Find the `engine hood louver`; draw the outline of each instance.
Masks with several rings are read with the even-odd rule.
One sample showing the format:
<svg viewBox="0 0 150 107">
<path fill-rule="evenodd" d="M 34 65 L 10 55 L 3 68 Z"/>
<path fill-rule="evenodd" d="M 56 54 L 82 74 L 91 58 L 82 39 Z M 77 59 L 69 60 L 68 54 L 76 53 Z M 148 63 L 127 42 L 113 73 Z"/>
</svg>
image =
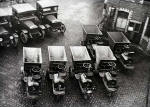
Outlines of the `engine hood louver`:
<svg viewBox="0 0 150 107">
<path fill-rule="evenodd" d="M 33 29 L 35 29 L 39 27 L 36 25 L 31 21 L 25 21 L 23 22 L 28 28 Z"/>
</svg>

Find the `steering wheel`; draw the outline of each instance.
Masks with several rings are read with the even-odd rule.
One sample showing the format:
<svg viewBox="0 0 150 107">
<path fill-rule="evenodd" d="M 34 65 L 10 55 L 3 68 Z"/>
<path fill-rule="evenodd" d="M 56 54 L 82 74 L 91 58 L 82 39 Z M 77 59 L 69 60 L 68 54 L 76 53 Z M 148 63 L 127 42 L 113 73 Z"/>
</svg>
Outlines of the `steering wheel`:
<svg viewBox="0 0 150 107">
<path fill-rule="evenodd" d="M 130 48 L 129 45 L 124 45 L 125 50 L 126 49 L 129 49 Z"/>
<path fill-rule="evenodd" d="M 36 73 L 36 72 L 40 72 L 41 69 L 38 67 L 34 67 L 33 66 L 32 71 Z"/>
<path fill-rule="evenodd" d="M 65 69 L 67 67 L 65 65 L 61 64 L 60 63 L 57 67 L 59 68 L 57 69 Z"/>
<path fill-rule="evenodd" d="M 91 68 L 91 64 L 89 63 L 83 63 L 83 67 L 87 68 Z"/>
<path fill-rule="evenodd" d="M 116 63 L 112 62 L 109 62 L 109 66 L 116 67 Z"/>
</svg>

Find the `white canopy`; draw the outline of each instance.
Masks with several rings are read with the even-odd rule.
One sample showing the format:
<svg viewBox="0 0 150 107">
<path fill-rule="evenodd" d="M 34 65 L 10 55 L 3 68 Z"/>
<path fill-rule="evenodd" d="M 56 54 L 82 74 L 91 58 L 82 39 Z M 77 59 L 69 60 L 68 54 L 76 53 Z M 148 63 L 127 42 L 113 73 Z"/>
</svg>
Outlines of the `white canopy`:
<svg viewBox="0 0 150 107">
<path fill-rule="evenodd" d="M 93 45 L 93 47 L 96 53 L 96 69 L 98 67 L 101 60 L 116 60 L 116 59 L 112 51 L 109 46 L 105 46 Z"/>
<path fill-rule="evenodd" d="M 86 47 L 84 46 L 70 46 L 71 51 L 73 58 L 74 61 L 87 61 L 91 60 L 91 59 L 88 52 Z"/>
<path fill-rule="evenodd" d="M 41 0 L 36 2 L 43 8 L 45 8 L 53 6 L 58 6 L 58 5 L 55 1 L 51 0 Z"/>
<path fill-rule="evenodd" d="M 8 8 L 0 8 L 0 17 L 5 16 L 12 16 L 12 8 L 10 7 L 6 7 Z"/>
<path fill-rule="evenodd" d="M 113 43 L 130 43 L 130 42 L 126 36 L 121 32 L 108 32 L 108 36 L 115 42 Z"/>
<path fill-rule="evenodd" d="M 28 3 L 23 3 L 25 4 L 16 4 L 11 7 L 18 13 L 22 13 L 32 11 L 36 11 L 36 8 L 35 8 Z"/>
<path fill-rule="evenodd" d="M 48 46 L 49 60 L 50 61 L 67 61 L 67 55 L 66 57 L 65 47 L 63 46 Z"/>
<path fill-rule="evenodd" d="M 99 29 L 98 26 L 94 25 L 83 25 L 83 29 L 86 33 L 87 34 L 95 34 L 102 35 L 102 33 Z"/>
<path fill-rule="evenodd" d="M 23 47 L 23 62 L 26 63 L 42 63 L 42 57 L 41 48 L 37 48 L 27 47 Z"/>
</svg>

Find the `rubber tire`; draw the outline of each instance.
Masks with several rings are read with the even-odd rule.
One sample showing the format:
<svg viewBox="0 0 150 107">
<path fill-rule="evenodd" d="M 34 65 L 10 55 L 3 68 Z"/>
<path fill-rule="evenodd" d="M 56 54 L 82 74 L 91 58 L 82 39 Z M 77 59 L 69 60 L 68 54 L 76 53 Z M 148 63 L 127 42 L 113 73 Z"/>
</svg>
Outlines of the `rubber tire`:
<svg viewBox="0 0 150 107">
<path fill-rule="evenodd" d="M 44 30 L 41 29 L 40 32 L 41 34 L 41 38 L 39 39 L 44 40 L 45 38 L 45 34 L 46 34 Z"/>
<path fill-rule="evenodd" d="M 20 35 L 20 39 L 23 44 L 27 44 L 28 43 L 28 39 L 29 39 L 27 34 L 26 34 L 23 32 L 21 32 Z M 24 37 L 25 40 L 23 40 Z M 23 37 L 23 38 L 22 39 L 22 37 Z"/>
<path fill-rule="evenodd" d="M 62 23 L 61 25 L 60 32 L 63 33 L 66 31 L 66 28 L 64 24 Z"/>
</svg>

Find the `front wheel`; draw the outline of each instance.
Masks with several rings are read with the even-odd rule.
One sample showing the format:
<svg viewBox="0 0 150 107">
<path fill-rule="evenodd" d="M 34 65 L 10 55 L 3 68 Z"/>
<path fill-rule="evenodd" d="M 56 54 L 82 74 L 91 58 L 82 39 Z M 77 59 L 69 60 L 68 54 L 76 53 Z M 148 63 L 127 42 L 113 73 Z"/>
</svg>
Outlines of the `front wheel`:
<svg viewBox="0 0 150 107">
<path fill-rule="evenodd" d="M 41 35 L 40 39 L 43 40 L 45 37 L 45 32 L 46 31 L 42 30 L 40 31 Z"/>
<path fill-rule="evenodd" d="M 58 95 L 54 95 L 54 99 L 56 102 L 60 101 L 63 96 Z"/>
<path fill-rule="evenodd" d="M 14 47 L 17 47 L 18 45 L 18 38 L 15 38 L 13 44 Z"/>
<path fill-rule="evenodd" d="M 84 99 L 87 100 L 89 99 L 89 95 L 88 94 L 84 94 Z"/>
<path fill-rule="evenodd" d="M 66 28 L 64 24 L 62 23 L 60 28 L 60 32 L 63 33 L 66 31 Z"/>
<path fill-rule="evenodd" d="M 24 44 L 27 44 L 28 40 L 29 39 L 27 34 L 23 32 L 21 32 L 20 35 L 21 42 Z"/>
<path fill-rule="evenodd" d="M 72 67 L 69 67 L 69 74 L 70 78 L 73 78 L 75 74 L 74 73 Z"/>
</svg>

